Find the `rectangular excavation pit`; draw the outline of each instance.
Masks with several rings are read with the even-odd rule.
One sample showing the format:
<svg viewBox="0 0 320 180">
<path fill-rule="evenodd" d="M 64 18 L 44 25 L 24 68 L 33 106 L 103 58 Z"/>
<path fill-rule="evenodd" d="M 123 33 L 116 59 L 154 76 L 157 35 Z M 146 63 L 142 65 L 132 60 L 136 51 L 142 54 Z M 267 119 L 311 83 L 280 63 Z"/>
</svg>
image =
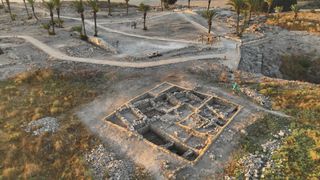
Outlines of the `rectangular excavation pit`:
<svg viewBox="0 0 320 180">
<path fill-rule="evenodd" d="M 167 112 L 168 111 L 174 107 L 178 105 L 178 102 L 174 100 L 166 94 L 161 94 L 161 95 L 156 98 L 155 98 L 154 102 L 156 103 L 157 108 Z"/>
<path fill-rule="evenodd" d="M 162 135 L 156 131 L 151 128 L 148 128 L 141 134 L 145 139 L 152 143 L 168 150 L 173 153 L 186 159 L 190 161 L 192 161 L 196 159 L 198 155 L 195 152 L 176 142 L 175 142 L 168 137 L 166 137 Z"/>
<path fill-rule="evenodd" d="M 139 118 L 132 110 L 131 108 L 127 108 L 127 107 L 123 109 L 119 112 L 121 116 L 123 116 L 127 121 L 128 119 L 129 123 L 133 123 L 137 121 Z"/>
<path fill-rule="evenodd" d="M 180 123 L 181 125 L 189 127 L 191 129 L 193 129 L 198 132 L 202 133 L 206 133 L 213 134 L 218 131 L 219 127 L 214 123 L 216 122 L 211 122 L 211 121 L 198 115 L 199 114 L 193 114 L 188 118 Z"/>
<path fill-rule="evenodd" d="M 181 105 L 181 106 L 177 108 L 177 111 L 181 119 L 184 119 L 185 118 L 194 112 L 194 109 L 187 104 L 185 104 Z"/>
<path fill-rule="evenodd" d="M 166 128 L 162 129 L 163 132 L 169 135 L 170 135 L 175 138 L 182 142 L 186 141 L 190 135 L 185 129 L 175 124 L 172 124 L 172 125 Z"/>
<path fill-rule="evenodd" d="M 209 108 L 209 107 L 205 105 L 206 106 L 201 107 L 199 114 L 201 116 L 207 119 L 211 122 L 213 122 L 218 125 L 220 126 L 224 126 L 227 122 L 227 120 L 223 119 L 220 117 L 210 109 Z"/>
<path fill-rule="evenodd" d="M 114 112 L 113 114 L 112 114 L 105 118 L 105 120 L 117 125 L 122 127 L 127 128 L 127 126 L 124 122 L 120 121 L 122 120 L 118 118 Z"/>
<path fill-rule="evenodd" d="M 216 110 L 216 113 L 222 115 L 224 119 L 228 119 L 234 115 L 237 112 L 238 108 L 237 106 L 233 104 L 217 98 L 214 97 L 207 103 L 210 108 Z"/>
<path fill-rule="evenodd" d="M 192 135 L 186 142 L 187 145 L 195 149 L 201 150 L 202 149 L 206 146 L 206 140 L 202 138 Z"/>
<path fill-rule="evenodd" d="M 131 101 L 130 103 L 134 105 L 137 104 L 141 103 L 141 102 L 149 100 L 155 97 L 151 95 L 152 94 L 146 93 L 137 97 L 132 100 Z"/>
</svg>

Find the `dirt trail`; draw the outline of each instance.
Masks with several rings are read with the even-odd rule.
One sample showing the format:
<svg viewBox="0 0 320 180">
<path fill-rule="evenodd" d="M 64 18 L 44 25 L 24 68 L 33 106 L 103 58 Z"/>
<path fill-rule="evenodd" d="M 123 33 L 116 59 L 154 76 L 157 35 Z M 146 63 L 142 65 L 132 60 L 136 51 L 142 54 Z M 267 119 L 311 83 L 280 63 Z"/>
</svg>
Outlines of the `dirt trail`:
<svg viewBox="0 0 320 180">
<path fill-rule="evenodd" d="M 116 61 L 108 59 L 98 59 L 86 58 L 72 57 L 65 54 L 57 50 L 30 36 L 27 36 L 18 35 L 14 36 L 0 36 L 0 38 L 20 38 L 24 39 L 46 53 L 54 58 L 62 60 L 78 62 L 82 62 L 96 64 L 100 64 L 114 66 L 123 67 L 142 68 L 153 67 L 172 64 L 180 63 L 184 62 L 205 59 L 222 58 L 227 55 L 225 54 L 211 54 L 192 56 L 184 57 L 172 58 L 165 60 L 154 61 L 148 62 L 124 62 Z"/>
</svg>

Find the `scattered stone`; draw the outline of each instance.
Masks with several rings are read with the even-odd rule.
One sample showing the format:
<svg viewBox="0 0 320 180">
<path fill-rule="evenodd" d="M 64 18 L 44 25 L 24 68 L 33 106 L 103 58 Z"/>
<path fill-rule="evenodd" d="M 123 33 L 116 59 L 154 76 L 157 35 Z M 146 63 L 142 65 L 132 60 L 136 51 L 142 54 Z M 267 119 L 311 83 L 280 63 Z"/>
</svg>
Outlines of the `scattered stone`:
<svg viewBox="0 0 320 180">
<path fill-rule="evenodd" d="M 47 132 L 49 132 L 53 133 L 57 131 L 59 127 L 58 121 L 56 118 L 50 117 L 46 117 L 44 118 L 30 122 L 27 126 L 25 130 L 27 132 L 32 132 L 32 134 L 36 136 L 39 135 L 43 134 Z"/>
</svg>

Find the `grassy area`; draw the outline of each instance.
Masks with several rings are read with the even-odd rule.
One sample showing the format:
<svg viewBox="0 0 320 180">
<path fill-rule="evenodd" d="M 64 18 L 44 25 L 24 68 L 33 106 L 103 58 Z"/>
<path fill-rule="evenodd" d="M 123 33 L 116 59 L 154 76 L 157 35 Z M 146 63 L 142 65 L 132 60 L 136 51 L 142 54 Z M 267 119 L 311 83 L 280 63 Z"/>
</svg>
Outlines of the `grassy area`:
<svg viewBox="0 0 320 180">
<path fill-rule="evenodd" d="M 311 55 L 313 54 L 307 55 L 298 55 L 291 54 L 293 55 L 288 55 L 282 56 L 280 70 L 283 75 L 285 79 L 305 81 L 315 83 L 320 83 L 320 71 L 319 73 L 320 67 L 320 58 L 313 58 L 318 56 L 314 55 Z"/>
<path fill-rule="evenodd" d="M 298 18 L 294 20 L 294 15 L 293 11 L 288 13 L 281 13 L 280 18 L 277 18 L 277 14 L 267 20 L 267 24 L 276 25 L 289 30 L 302 31 L 306 31 L 316 33 L 320 33 L 320 13 L 318 12 L 299 12 L 298 14 Z"/>
<path fill-rule="evenodd" d="M 94 99 L 101 92 L 97 86 L 98 82 L 105 81 L 105 79 L 101 74 L 93 73 L 65 74 L 47 69 L 23 73 L 12 79 L 0 82 L 0 179 L 74 179 L 90 179 L 91 175 L 86 166 L 83 156 L 84 153 L 99 143 L 99 140 L 92 136 L 72 112 L 73 108 Z M 33 120 L 48 116 L 59 118 L 60 127 L 58 132 L 53 134 L 48 133 L 40 136 L 33 136 L 29 133 L 24 132 L 23 127 Z"/>
<path fill-rule="evenodd" d="M 294 117 L 289 121 L 285 119 L 267 116 L 257 121 L 246 129 L 249 134 L 242 139 L 240 151 L 239 149 L 233 159 L 228 165 L 225 170 L 228 175 L 237 177 L 241 176 L 241 166 L 237 163 L 238 159 L 247 153 L 261 150 L 260 149 L 260 145 L 266 140 L 271 138 L 272 140 L 271 134 L 278 131 L 288 125 L 292 132 L 289 136 L 285 138 L 281 147 L 272 155 L 275 165 L 273 168 L 267 168 L 264 174 L 266 179 L 320 179 L 320 86 L 291 82 L 286 83 L 282 82 L 266 82 L 258 85 L 258 88 L 261 93 L 272 98 L 273 106 L 274 109 L 283 111 Z"/>
</svg>

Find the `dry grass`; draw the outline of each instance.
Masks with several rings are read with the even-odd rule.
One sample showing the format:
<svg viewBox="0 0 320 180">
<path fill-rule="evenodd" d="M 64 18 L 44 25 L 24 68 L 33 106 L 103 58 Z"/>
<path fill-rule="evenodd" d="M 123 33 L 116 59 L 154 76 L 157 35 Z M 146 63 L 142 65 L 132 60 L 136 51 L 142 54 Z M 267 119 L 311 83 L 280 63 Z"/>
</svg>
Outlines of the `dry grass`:
<svg viewBox="0 0 320 180">
<path fill-rule="evenodd" d="M 100 142 L 86 129 L 72 112 L 73 108 L 94 99 L 100 93 L 96 86 L 96 80 L 103 80 L 103 77 L 98 74 L 88 74 L 88 72 L 76 75 L 67 75 L 47 69 L 23 73 L 12 79 L 7 81 L 0 81 L 0 138 L 0 179 L 28 179 L 32 178 L 37 179 L 74 179 L 90 179 L 90 173 L 83 159 L 83 154 Z M 32 136 L 31 134 L 24 132 L 23 128 L 28 122 L 47 116 L 51 116 L 59 118 L 60 127 L 58 132 L 54 134 L 46 134 L 39 136 Z"/>
<path fill-rule="evenodd" d="M 320 34 L 320 13 L 318 12 L 313 12 L 315 13 L 309 12 L 299 12 L 298 14 L 298 18 L 294 20 L 294 15 L 293 11 L 288 13 L 281 13 L 280 17 L 278 20 L 277 15 L 275 15 L 267 20 L 267 24 L 276 25 L 289 30 L 304 31 L 312 32 L 313 33 Z"/>
</svg>

